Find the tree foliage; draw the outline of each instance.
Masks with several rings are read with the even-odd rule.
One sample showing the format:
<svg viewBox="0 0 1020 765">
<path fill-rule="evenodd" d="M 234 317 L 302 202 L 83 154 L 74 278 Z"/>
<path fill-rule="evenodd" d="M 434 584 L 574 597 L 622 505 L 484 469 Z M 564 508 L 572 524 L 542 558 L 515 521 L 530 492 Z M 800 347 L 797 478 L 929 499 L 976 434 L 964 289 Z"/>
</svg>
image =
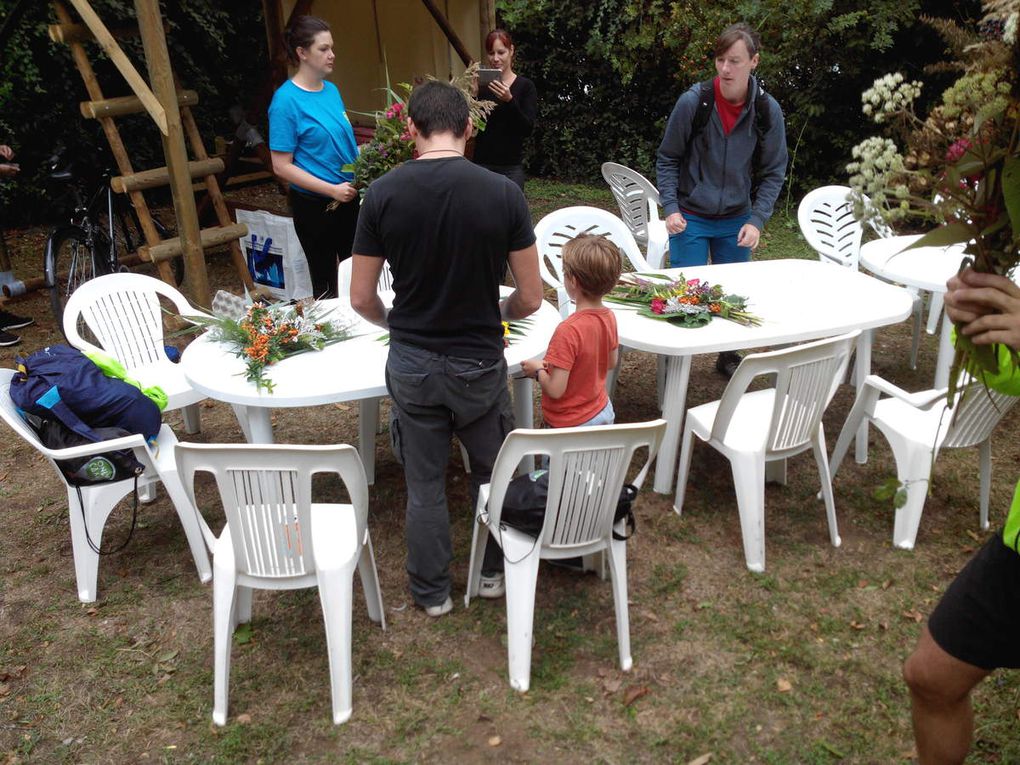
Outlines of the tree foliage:
<svg viewBox="0 0 1020 765">
<path fill-rule="evenodd" d="M 692 0 L 598 0 L 582 4 L 560 0 L 499 0 L 497 6 L 502 22 L 515 37 L 520 71 L 536 81 L 540 98 L 539 118 L 527 161 L 531 172 L 578 179 L 597 179 L 602 161 L 617 161 L 654 176 L 654 156 L 674 100 L 691 85 L 714 74 L 712 47 L 715 37 L 727 24 L 743 19 L 759 29 L 763 44 L 759 74 L 785 111 L 794 182 L 803 187 L 842 179 L 846 155 L 864 130 L 858 95 L 877 75 L 898 68 L 912 75 L 941 58 L 945 49 L 931 29 L 918 22 L 919 13 L 968 20 L 980 16 L 980 3 L 927 0 L 733 0 L 713 4 Z"/>
<path fill-rule="evenodd" d="M 79 103 L 89 97 L 67 46 L 50 41 L 47 26 L 57 21 L 49 2 L 31 3 L 0 55 L 0 141 L 14 147 L 22 170 L 15 183 L 0 184 L 0 218 L 6 226 L 18 222 L 55 222 L 45 181 L 47 159 L 59 144 L 73 154 L 95 155 L 102 165 L 113 165 L 107 142 L 97 122 L 81 118 Z M 249 0 L 166 0 L 160 5 L 166 22 L 170 58 L 183 84 L 199 93 L 200 103 L 193 110 L 208 147 L 214 133 L 233 133 L 226 111 L 234 103 L 244 103 L 261 85 L 267 72 L 265 35 L 260 3 Z M 158 131 L 146 115 L 119 118 L 117 123 L 136 170 L 161 166 L 164 160 Z M 131 94 L 126 83 L 96 44 L 85 45 L 106 97 Z M 92 0 L 91 4 L 108 28 L 136 26 L 133 0 Z M 140 39 L 119 42 L 140 73 L 147 78 Z M 17 0 L 0 0 L 0 18 L 7 18 Z"/>
</svg>

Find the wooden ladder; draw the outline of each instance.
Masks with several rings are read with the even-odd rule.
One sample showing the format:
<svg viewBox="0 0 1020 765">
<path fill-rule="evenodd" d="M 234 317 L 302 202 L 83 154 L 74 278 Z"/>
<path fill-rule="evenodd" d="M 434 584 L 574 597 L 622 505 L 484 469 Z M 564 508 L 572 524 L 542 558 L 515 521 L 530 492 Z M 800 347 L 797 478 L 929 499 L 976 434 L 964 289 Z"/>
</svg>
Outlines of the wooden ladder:
<svg viewBox="0 0 1020 765">
<path fill-rule="evenodd" d="M 116 117 L 146 112 L 146 107 L 137 96 L 105 98 L 84 46 L 85 42 L 94 42 L 95 38 L 88 27 L 75 23 L 66 6 L 59 0 L 52 1 L 59 23 L 49 26 L 51 40 L 68 45 L 90 100 L 81 102 L 80 109 L 84 117 L 98 120 L 106 137 L 120 174 L 110 180 L 114 192 L 127 194 L 137 215 L 146 244 L 140 247 L 137 254 L 144 261 L 154 262 L 162 279 L 173 286 L 175 280 L 168 260 L 182 255 L 183 248 L 179 237 L 162 240 L 156 228 L 143 193 L 147 189 L 169 186 L 171 180 L 168 168 L 164 167 L 135 172 L 115 122 Z M 222 159 L 209 157 L 190 108 L 199 101 L 196 91 L 182 89 L 175 75 L 181 120 L 194 159 L 187 162 L 191 180 L 202 179 L 216 214 L 218 225 L 200 230 L 202 251 L 229 243 L 233 264 L 246 289 L 253 292 L 254 286 L 238 241 L 247 234 L 247 226 L 233 221 L 222 194 L 217 176 L 225 168 Z M 138 36 L 138 29 L 115 30 L 114 35 L 122 38 Z"/>
</svg>

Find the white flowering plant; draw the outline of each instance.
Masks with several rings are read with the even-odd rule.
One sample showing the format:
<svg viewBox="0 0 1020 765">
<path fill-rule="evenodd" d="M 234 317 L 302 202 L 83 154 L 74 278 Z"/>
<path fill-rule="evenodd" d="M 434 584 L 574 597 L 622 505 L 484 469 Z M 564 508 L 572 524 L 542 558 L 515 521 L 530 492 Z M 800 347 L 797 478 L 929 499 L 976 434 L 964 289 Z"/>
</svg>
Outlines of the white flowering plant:
<svg viewBox="0 0 1020 765">
<path fill-rule="evenodd" d="M 922 85 L 895 72 L 878 79 L 862 96 L 862 111 L 885 129 L 886 135 L 868 137 L 852 149 L 852 160 L 847 167 L 858 213 L 878 228 L 907 217 L 937 225 L 912 246 L 916 247 L 964 244 L 968 263 L 977 271 L 1006 274 L 1020 263 L 1020 48 L 1016 33 L 1020 0 L 985 0 L 985 17 L 977 32 L 958 52 L 961 75 L 942 95 L 941 101 L 923 119 L 914 110 Z M 994 348 L 979 349 L 960 336 L 950 385 L 955 388 L 961 370 L 973 363 L 990 370 L 997 369 L 998 350 Z M 964 32 L 946 21 L 934 25 L 953 32 L 958 39 Z"/>
</svg>

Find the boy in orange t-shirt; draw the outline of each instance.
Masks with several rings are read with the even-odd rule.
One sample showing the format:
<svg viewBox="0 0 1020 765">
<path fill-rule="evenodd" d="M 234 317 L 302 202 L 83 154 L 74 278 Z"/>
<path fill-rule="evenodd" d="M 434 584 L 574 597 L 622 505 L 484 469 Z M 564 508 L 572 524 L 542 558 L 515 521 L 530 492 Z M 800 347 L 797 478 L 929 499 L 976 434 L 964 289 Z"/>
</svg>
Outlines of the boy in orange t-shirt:
<svg viewBox="0 0 1020 765">
<path fill-rule="evenodd" d="M 612 424 L 616 416 L 605 388 L 606 373 L 617 365 L 619 352 L 616 321 L 612 311 L 603 305 L 602 299 L 618 282 L 621 272 L 621 256 L 617 246 L 604 237 L 581 234 L 563 246 L 562 257 L 565 290 L 576 306 L 576 311 L 557 326 L 543 359 L 526 360 L 522 365 L 522 371 L 538 380 L 543 392 L 543 418 L 548 426 L 555 428 Z"/>
</svg>

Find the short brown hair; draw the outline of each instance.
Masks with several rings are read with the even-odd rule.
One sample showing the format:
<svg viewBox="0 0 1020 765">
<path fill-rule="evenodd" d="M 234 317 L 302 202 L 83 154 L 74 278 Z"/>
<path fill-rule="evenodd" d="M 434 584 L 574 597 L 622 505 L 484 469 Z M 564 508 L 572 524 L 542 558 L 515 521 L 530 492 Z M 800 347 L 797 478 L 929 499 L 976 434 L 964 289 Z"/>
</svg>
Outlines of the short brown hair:
<svg viewBox="0 0 1020 765">
<path fill-rule="evenodd" d="M 600 297 L 610 292 L 617 283 L 621 275 L 622 265 L 620 250 L 613 242 L 601 235 L 581 234 L 562 245 L 562 259 L 564 275 L 570 275 L 584 294 L 593 297 Z"/>
<path fill-rule="evenodd" d="M 753 58 L 759 51 L 761 46 L 760 37 L 755 29 L 745 22 L 740 22 L 731 25 L 724 30 L 716 40 L 714 47 L 714 54 L 717 58 L 724 55 L 737 41 L 744 41 L 749 57 Z"/>
</svg>

